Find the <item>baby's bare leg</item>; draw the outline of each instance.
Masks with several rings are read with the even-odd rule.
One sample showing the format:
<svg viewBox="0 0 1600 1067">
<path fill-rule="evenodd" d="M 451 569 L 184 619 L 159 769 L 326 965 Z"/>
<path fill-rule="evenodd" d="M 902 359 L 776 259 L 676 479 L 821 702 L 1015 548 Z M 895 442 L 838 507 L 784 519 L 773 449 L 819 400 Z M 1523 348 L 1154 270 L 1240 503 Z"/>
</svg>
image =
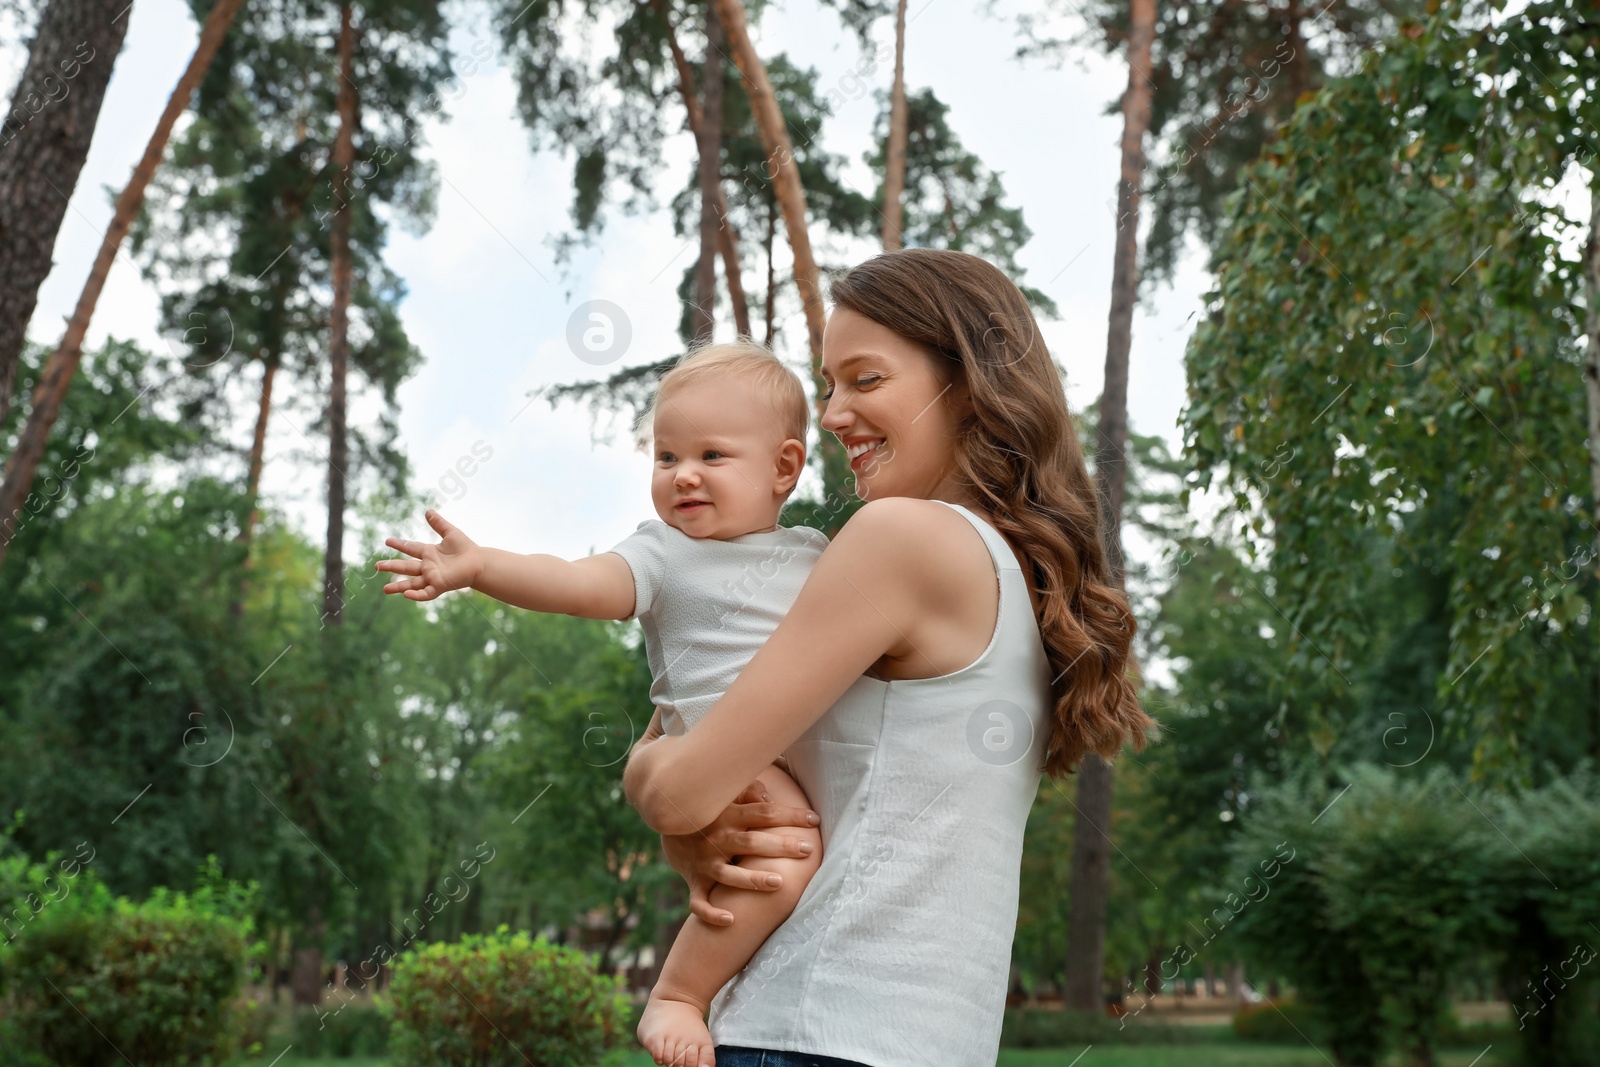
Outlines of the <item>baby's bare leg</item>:
<svg viewBox="0 0 1600 1067">
<path fill-rule="evenodd" d="M 736 858 L 738 866 L 775 873 L 783 879 L 780 888 L 768 892 L 720 885 L 710 891 L 711 902 L 735 915 L 730 926 L 710 926 L 691 914 L 678 934 L 639 1022 L 638 1037 L 657 1063 L 685 1067 L 710 1067 L 714 1062 L 711 1040 L 703 1019 L 713 996 L 744 966 L 775 929 L 788 918 L 821 861 L 821 833 L 813 827 L 777 827 L 773 831 L 811 843 L 813 854 L 803 859 L 752 856 Z M 773 803 L 805 808 L 811 805 L 794 778 L 774 764 L 759 775 Z"/>
</svg>

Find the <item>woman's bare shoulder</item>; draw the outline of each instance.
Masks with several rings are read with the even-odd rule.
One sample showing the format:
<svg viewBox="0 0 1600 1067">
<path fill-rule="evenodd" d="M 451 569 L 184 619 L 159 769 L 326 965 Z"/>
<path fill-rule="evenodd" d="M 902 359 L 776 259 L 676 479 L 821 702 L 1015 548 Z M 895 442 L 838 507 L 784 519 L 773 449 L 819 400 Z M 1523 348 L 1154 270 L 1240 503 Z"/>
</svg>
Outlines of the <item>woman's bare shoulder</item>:
<svg viewBox="0 0 1600 1067">
<path fill-rule="evenodd" d="M 896 563 L 907 568 L 901 572 L 916 579 L 929 593 L 965 595 L 976 588 L 994 584 L 994 566 L 984 539 L 972 523 L 956 509 L 940 501 L 911 497 L 887 497 L 867 502 L 850 517 L 833 540 L 833 547 L 843 547 L 852 554 L 863 551 L 879 555 L 890 545 Z"/>
</svg>

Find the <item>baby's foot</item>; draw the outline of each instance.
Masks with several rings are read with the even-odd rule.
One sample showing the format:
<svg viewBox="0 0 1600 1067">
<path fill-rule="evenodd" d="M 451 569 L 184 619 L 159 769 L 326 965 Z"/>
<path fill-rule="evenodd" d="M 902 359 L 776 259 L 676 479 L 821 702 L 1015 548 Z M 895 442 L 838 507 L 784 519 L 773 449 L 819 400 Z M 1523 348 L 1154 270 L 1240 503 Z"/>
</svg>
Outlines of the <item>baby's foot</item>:
<svg viewBox="0 0 1600 1067">
<path fill-rule="evenodd" d="M 652 997 L 647 1002 L 637 1029 L 638 1038 L 657 1064 L 663 1067 L 714 1067 L 715 1061 L 711 1037 L 700 1012 L 691 1004 L 681 1001 Z"/>
</svg>

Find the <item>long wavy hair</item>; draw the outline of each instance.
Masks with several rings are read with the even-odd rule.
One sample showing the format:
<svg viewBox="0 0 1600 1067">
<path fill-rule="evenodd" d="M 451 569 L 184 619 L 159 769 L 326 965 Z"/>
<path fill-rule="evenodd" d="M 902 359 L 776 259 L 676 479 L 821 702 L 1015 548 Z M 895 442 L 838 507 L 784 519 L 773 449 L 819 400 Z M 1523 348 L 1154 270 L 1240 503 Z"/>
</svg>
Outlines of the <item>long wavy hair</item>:
<svg viewBox="0 0 1600 1067">
<path fill-rule="evenodd" d="M 966 384 L 974 410 L 957 429 L 957 466 L 963 481 L 987 507 L 993 523 L 1020 555 L 1039 599 L 1038 622 L 1051 669 L 1054 709 L 1043 769 L 1053 779 L 1074 772 L 1091 750 L 1110 761 L 1128 740 L 1141 751 L 1153 722 L 1137 700 L 1141 673 L 1131 650 L 1138 625 L 1123 592 L 1113 582 L 1103 537 L 1100 494 L 1088 471 L 1059 372 L 1044 343 L 1024 295 L 1002 271 L 975 255 L 947 250 L 908 248 L 874 257 L 832 278 L 829 293 L 835 302 L 927 348 L 951 384 Z"/>
</svg>

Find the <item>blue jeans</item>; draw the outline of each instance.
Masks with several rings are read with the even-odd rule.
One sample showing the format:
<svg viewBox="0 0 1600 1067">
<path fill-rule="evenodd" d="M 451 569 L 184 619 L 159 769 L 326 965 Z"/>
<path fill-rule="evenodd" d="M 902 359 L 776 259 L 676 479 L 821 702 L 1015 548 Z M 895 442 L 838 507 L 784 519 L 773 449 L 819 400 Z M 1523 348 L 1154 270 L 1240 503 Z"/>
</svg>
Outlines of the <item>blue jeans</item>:
<svg viewBox="0 0 1600 1067">
<path fill-rule="evenodd" d="M 858 1061 L 791 1051 L 780 1051 L 720 1045 L 713 1047 L 718 1067 L 868 1067 Z"/>
</svg>

